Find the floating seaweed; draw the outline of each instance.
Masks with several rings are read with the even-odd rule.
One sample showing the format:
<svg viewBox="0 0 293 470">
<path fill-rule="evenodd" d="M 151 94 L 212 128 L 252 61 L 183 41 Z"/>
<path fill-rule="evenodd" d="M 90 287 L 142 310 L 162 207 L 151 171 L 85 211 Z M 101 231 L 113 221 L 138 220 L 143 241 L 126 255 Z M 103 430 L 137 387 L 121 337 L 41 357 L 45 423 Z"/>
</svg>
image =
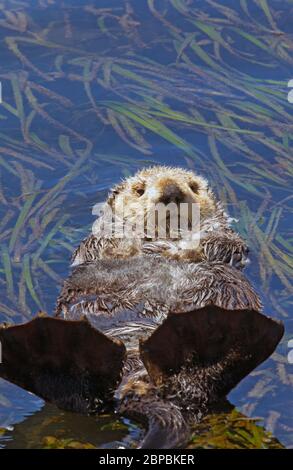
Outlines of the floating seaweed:
<svg viewBox="0 0 293 470">
<path fill-rule="evenodd" d="M 199 448 L 228 449 L 279 449 L 284 448 L 272 434 L 264 430 L 265 429 L 256 422 L 260 420 L 249 419 L 234 409 L 230 412 L 218 414 L 209 415 L 203 419 L 203 422 L 196 426 L 192 442 L 188 447 L 195 449 Z"/>
</svg>

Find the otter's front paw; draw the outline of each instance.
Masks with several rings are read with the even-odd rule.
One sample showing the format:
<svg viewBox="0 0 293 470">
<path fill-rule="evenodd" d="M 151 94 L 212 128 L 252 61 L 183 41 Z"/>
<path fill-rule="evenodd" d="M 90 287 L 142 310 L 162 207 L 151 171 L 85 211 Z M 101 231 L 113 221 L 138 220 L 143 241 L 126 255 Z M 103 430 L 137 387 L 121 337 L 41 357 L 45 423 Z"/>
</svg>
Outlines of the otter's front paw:
<svg viewBox="0 0 293 470">
<path fill-rule="evenodd" d="M 232 266 L 238 269 L 243 269 L 249 262 L 248 253 L 249 255 L 249 249 L 246 245 L 236 249 L 232 254 L 229 263 Z"/>
<path fill-rule="evenodd" d="M 212 262 L 221 262 L 229 264 L 234 267 L 238 269 L 243 269 L 248 262 L 248 254 L 249 250 L 247 246 L 240 237 L 236 234 L 230 232 L 229 236 L 225 235 L 212 234 L 203 241 L 204 254 L 207 261 Z"/>
</svg>

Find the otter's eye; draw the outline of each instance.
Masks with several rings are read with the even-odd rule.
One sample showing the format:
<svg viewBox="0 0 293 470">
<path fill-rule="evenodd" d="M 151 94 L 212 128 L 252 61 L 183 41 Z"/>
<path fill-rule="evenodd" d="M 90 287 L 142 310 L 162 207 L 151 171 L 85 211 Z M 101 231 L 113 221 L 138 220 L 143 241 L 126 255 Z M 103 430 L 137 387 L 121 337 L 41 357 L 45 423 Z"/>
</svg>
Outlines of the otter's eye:
<svg viewBox="0 0 293 470">
<path fill-rule="evenodd" d="M 145 192 L 145 182 L 143 181 L 139 181 L 132 185 L 132 191 L 139 197 L 143 196 L 143 195 Z"/>
<path fill-rule="evenodd" d="M 197 193 L 199 188 L 198 187 L 197 183 L 193 182 L 192 181 L 189 185 L 190 189 L 195 193 Z"/>
<path fill-rule="evenodd" d="M 142 196 L 144 194 L 145 190 L 145 189 L 141 187 L 142 188 L 136 188 L 136 192 L 138 196 Z"/>
</svg>

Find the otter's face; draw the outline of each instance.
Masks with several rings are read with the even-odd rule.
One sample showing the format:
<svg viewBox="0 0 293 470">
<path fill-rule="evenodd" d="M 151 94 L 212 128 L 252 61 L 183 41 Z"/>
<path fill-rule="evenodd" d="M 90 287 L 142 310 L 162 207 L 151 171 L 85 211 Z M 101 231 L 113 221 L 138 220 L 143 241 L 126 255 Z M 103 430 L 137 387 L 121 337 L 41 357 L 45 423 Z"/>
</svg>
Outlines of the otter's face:
<svg viewBox="0 0 293 470">
<path fill-rule="evenodd" d="M 176 205 L 179 214 L 183 207 L 187 205 L 189 215 L 192 204 L 199 204 L 201 218 L 205 218 L 213 213 L 215 209 L 215 202 L 212 194 L 208 187 L 206 180 L 192 172 L 179 168 L 172 168 L 159 166 L 155 166 L 141 171 L 134 176 L 127 179 L 115 187 L 108 201 L 116 215 L 124 220 L 135 223 L 138 217 L 143 213 L 144 221 L 154 208 L 161 204 L 167 206 L 171 204 Z"/>
</svg>

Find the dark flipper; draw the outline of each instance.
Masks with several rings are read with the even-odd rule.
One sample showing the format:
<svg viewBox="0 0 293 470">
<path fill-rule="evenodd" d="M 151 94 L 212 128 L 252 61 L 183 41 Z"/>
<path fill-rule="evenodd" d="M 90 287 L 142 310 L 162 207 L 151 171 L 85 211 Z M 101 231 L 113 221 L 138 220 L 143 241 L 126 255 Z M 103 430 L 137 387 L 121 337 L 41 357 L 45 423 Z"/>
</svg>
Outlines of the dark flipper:
<svg viewBox="0 0 293 470">
<path fill-rule="evenodd" d="M 226 310 L 212 305 L 192 312 L 171 314 L 150 338 L 140 344 L 141 357 L 151 377 L 156 384 L 166 383 L 177 375 L 178 380 L 173 383 L 178 392 L 183 379 L 188 379 L 184 386 L 188 395 L 200 391 L 200 398 L 204 399 L 206 403 L 216 401 L 222 398 L 256 367 L 273 353 L 283 334 L 284 329 L 282 324 L 254 310 Z M 181 371 L 187 368 L 188 372 L 185 376 Z M 181 390 L 181 401 L 184 402 L 182 395 L 185 391 Z"/>
<path fill-rule="evenodd" d="M 38 317 L 28 323 L 22 325 L 7 327 L 0 327 L 0 338 L 2 349 L 2 362 L 0 366 L 0 376 L 47 400 L 56 404 L 62 408 L 82 412 L 92 411 L 100 408 L 112 400 L 113 392 L 120 380 L 125 353 L 125 347 L 121 342 L 112 340 L 93 328 L 86 320 L 78 321 L 66 321 L 48 317 Z"/>
</svg>

